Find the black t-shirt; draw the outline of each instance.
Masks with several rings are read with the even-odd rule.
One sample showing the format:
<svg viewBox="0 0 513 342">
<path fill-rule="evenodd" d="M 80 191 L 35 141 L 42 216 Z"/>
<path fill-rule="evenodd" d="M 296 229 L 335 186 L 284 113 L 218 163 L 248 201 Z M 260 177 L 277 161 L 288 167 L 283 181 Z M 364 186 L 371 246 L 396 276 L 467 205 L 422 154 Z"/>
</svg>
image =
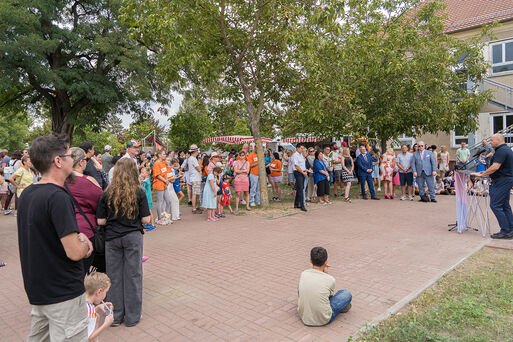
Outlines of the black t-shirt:
<svg viewBox="0 0 513 342">
<path fill-rule="evenodd" d="M 143 234 L 143 228 L 141 220 L 142 217 L 150 216 L 149 208 L 144 189 L 140 188 L 136 190 L 138 205 L 135 219 L 130 219 L 123 215 L 116 217 L 114 208 L 107 203 L 107 196 L 105 192 L 100 197 L 97 209 L 97 218 L 107 219 L 105 234 L 105 240 L 111 240 L 115 238 L 121 237 L 133 231 L 139 231 Z"/>
<path fill-rule="evenodd" d="M 495 152 L 491 159 L 491 164 L 496 163 L 500 163 L 501 165 L 498 170 L 491 174 L 490 177 L 494 179 L 505 177 L 513 177 L 513 152 L 506 144 L 502 144 L 495 149 Z"/>
<path fill-rule="evenodd" d="M 79 233 L 72 200 L 64 188 L 54 184 L 34 184 L 24 190 L 19 200 L 17 221 L 20 258 L 25 289 L 30 303 L 34 305 L 45 305 L 58 303 L 75 298 L 84 293 L 84 273 L 82 260 L 77 262 L 68 258 L 60 239 L 74 232 Z"/>
</svg>

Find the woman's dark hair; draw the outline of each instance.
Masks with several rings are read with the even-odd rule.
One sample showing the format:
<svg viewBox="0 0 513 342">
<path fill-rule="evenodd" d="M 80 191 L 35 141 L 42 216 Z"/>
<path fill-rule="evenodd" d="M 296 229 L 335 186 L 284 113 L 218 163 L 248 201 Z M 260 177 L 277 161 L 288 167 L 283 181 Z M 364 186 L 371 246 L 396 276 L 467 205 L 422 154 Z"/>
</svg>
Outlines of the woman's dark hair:
<svg viewBox="0 0 513 342">
<path fill-rule="evenodd" d="M 313 247 L 310 254 L 311 260 L 313 265 L 318 267 L 323 266 L 326 261 L 328 257 L 327 251 L 325 248 L 321 247 Z"/>
<path fill-rule="evenodd" d="M 65 136 L 50 135 L 47 135 L 36 138 L 31 144 L 30 153 L 31 161 L 35 169 L 39 171 L 42 175 L 43 174 L 47 173 L 50 169 L 56 156 L 65 154 L 68 148 L 68 142 Z"/>
<path fill-rule="evenodd" d="M 121 158 L 121 156 L 114 156 L 112 159 L 112 165 L 114 166 Z"/>
<path fill-rule="evenodd" d="M 280 160 L 280 156 L 278 152 L 274 152 L 273 155 L 276 160 Z"/>
<path fill-rule="evenodd" d="M 319 159 L 319 155 L 324 152 L 320 151 L 315 151 L 315 159 Z"/>
<path fill-rule="evenodd" d="M 208 166 L 210 162 L 210 158 L 206 155 L 203 157 L 202 164 L 202 171 L 204 171 Z"/>
<path fill-rule="evenodd" d="M 101 154 L 101 152 L 97 150 L 94 151 L 94 156 L 102 155 Z"/>
<path fill-rule="evenodd" d="M 21 159 L 21 158 L 23 154 L 21 150 L 15 150 L 12 155 L 11 159 L 17 160 Z"/>
</svg>

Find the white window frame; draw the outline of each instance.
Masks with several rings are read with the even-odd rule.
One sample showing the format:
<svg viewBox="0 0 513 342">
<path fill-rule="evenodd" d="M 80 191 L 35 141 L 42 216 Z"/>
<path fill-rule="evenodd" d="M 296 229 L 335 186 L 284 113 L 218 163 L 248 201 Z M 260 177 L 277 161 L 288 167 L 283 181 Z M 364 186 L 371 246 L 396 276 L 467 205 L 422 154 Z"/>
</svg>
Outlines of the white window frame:
<svg viewBox="0 0 513 342">
<path fill-rule="evenodd" d="M 453 131 L 451 131 L 451 147 L 453 148 L 457 148 L 461 147 L 461 143 L 456 143 L 456 140 L 459 139 L 466 139 L 467 144 L 468 146 L 468 135 L 456 135 L 456 133 L 453 129 Z"/>
<path fill-rule="evenodd" d="M 512 64 L 513 66 L 513 61 L 505 61 L 506 53 L 506 46 L 504 46 L 508 43 L 513 43 L 513 39 L 509 39 L 507 40 L 497 41 L 489 44 L 489 55 L 490 67 L 491 65 L 490 71 L 492 75 L 500 75 L 509 74 L 513 73 L 513 70 L 509 70 L 500 72 L 494 72 L 493 69 L 494 67 L 498 67 Z M 498 63 L 493 63 L 493 47 L 498 45 L 502 45 L 502 62 Z"/>
<path fill-rule="evenodd" d="M 503 118 L 503 129 L 507 128 L 506 123 L 506 117 L 509 116 L 513 116 L 513 113 L 507 112 L 504 112 L 500 113 L 491 113 L 490 116 L 490 136 L 494 134 L 494 118 L 500 116 Z"/>
<path fill-rule="evenodd" d="M 400 148 L 402 144 L 413 146 L 416 142 L 416 141 L 415 137 L 409 136 L 406 135 L 406 134 L 402 134 L 397 137 L 397 140 L 394 140 L 393 145 L 394 148 Z M 398 146 L 397 142 L 398 140 L 400 144 Z"/>
</svg>

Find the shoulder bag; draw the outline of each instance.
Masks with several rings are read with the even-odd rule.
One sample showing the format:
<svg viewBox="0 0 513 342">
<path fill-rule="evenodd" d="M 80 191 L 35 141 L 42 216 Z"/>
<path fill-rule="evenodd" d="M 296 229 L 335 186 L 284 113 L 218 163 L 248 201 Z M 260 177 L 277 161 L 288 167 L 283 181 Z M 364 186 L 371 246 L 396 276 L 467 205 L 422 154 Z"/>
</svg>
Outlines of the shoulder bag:
<svg viewBox="0 0 513 342">
<path fill-rule="evenodd" d="M 105 230 L 103 226 L 98 226 L 95 228 L 90 221 L 83 211 L 78 202 L 71 193 L 66 183 L 65 182 L 65 187 L 68 193 L 71 197 L 75 205 L 83 217 L 85 218 L 94 234 L 94 251 L 99 254 L 105 254 Z"/>
</svg>

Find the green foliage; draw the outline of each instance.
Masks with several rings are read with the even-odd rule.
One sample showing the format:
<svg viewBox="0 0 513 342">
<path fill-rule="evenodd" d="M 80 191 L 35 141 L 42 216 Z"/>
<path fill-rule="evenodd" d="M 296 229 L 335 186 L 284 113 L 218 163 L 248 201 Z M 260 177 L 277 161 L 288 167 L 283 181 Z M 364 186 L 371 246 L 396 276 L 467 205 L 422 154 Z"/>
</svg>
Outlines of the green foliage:
<svg viewBox="0 0 513 342">
<path fill-rule="evenodd" d="M 111 115 L 122 112 L 131 114 L 136 118 L 151 112 L 150 101 L 157 100 L 164 103 L 168 102 L 169 90 L 154 73 L 155 56 L 135 41 L 129 38 L 128 29 L 118 19 L 121 0 L 73 0 L 53 1 L 37 0 L 5 0 L 0 3 L 0 96 L 0 106 L 16 103 L 32 108 L 44 105 L 50 108 L 53 132 L 67 133 L 71 139 L 74 126 L 100 128 Z"/>
<path fill-rule="evenodd" d="M 40 136 L 53 134 L 52 133 L 52 127 L 51 120 L 49 119 L 43 119 L 42 123 L 37 124 L 33 125 L 32 126 L 28 132 L 27 140 L 29 144 L 36 138 Z"/>
<path fill-rule="evenodd" d="M 467 132 L 476 129 L 478 109 L 489 99 L 490 94 L 475 92 L 479 81 L 486 71 L 486 64 L 482 56 L 482 35 L 467 41 L 460 41 L 444 33 L 443 2 L 423 2 L 419 0 L 393 1 L 372 0 L 363 2 L 354 0 L 346 3 L 346 7 L 317 9 L 311 30 L 307 32 L 309 39 L 298 50 L 298 58 L 304 66 L 307 77 L 292 93 L 288 103 L 288 115 L 284 126 L 286 131 L 300 132 L 305 130 L 325 135 L 337 136 L 346 133 L 359 133 L 365 136 L 377 137 L 385 141 L 404 133 L 413 137 L 424 133 L 448 132 L 456 128 Z M 474 87 L 468 92 L 460 86 L 469 80 L 474 83 Z M 315 34 L 325 36 L 316 49 L 311 48 L 316 43 Z M 335 24 L 329 20 L 330 16 L 342 18 Z M 318 94 L 317 98 L 308 94 Z"/>
<path fill-rule="evenodd" d="M 0 122 L 0 148 L 7 149 L 10 153 L 14 150 L 21 149 L 25 149 L 25 143 L 30 142 L 28 139 L 28 129 L 31 124 L 31 120 L 28 119 L 26 114 L 21 112 L 15 113 L 3 113 Z"/>
<path fill-rule="evenodd" d="M 513 333 L 511 322 L 513 315 L 513 289 L 512 252 L 488 249 L 484 249 L 467 261 L 459 268 L 438 282 L 435 287 L 427 291 L 418 298 L 405 313 L 393 317 L 364 333 L 359 337 L 358 341 L 381 341 L 385 342 L 406 341 L 509 341 Z"/>
<path fill-rule="evenodd" d="M 152 116 L 150 116 L 145 118 L 131 123 L 129 127 L 124 134 L 127 141 L 133 138 L 137 140 L 142 144 L 144 138 L 154 131 L 157 137 L 160 138 L 165 135 L 165 127 L 159 124 L 159 121 Z"/>
<path fill-rule="evenodd" d="M 103 129 L 99 131 L 96 131 L 89 127 L 82 129 L 75 129 L 75 137 L 73 145 L 78 146 L 82 142 L 87 141 L 91 141 L 94 145 L 95 150 L 100 151 L 102 154 L 105 145 L 109 145 L 112 146 L 111 154 L 114 155 L 118 154 L 120 150 L 124 148 L 124 144 L 118 141 L 117 136 L 107 129 Z"/>
<path fill-rule="evenodd" d="M 202 140 L 211 136 L 212 132 L 212 125 L 205 106 L 201 99 L 187 94 L 184 99 L 178 113 L 169 119 L 170 123 L 168 134 L 169 139 L 171 142 L 172 148 L 179 150 L 189 151 L 190 145 L 194 144 L 201 145 Z"/>
</svg>

